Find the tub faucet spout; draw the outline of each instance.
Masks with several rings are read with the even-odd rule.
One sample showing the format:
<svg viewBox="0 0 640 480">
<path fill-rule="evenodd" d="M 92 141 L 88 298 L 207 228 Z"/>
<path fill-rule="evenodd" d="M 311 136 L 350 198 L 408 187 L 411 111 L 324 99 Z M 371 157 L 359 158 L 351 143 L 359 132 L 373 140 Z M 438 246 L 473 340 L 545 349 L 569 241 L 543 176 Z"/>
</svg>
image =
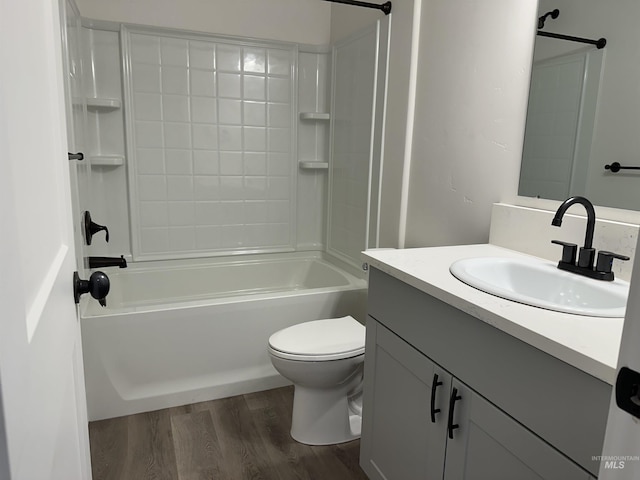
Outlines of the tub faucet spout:
<svg viewBox="0 0 640 480">
<path fill-rule="evenodd" d="M 90 269 L 107 267 L 112 266 L 116 266 L 120 268 L 127 268 L 127 264 L 126 260 L 122 254 L 121 257 L 109 257 L 91 256 L 87 258 L 88 262 L 88 265 Z"/>
</svg>

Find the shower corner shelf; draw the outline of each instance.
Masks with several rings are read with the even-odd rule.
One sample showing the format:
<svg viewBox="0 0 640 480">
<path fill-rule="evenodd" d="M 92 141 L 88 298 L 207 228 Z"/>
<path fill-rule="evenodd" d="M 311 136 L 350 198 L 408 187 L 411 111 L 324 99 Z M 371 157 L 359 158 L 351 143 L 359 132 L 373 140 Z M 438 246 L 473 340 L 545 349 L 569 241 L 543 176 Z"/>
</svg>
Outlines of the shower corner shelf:
<svg viewBox="0 0 640 480">
<path fill-rule="evenodd" d="M 124 165 L 124 155 L 89 155 L 91 166 L 96 166 L 115 167 Z"/>
<path fill-rule="evenodd" d="M 299 166 L 301 169 L 310 170 L 327 170 L 329 165 L 328 162 L 314 161 L 299 161 Z"/>
<path fill-rule="evenodd" d="M 121 108 L 122 104 L 121 100 L 117 98 L 97 97 L 88 97 L 86 100 L 87 108 L 97 110 L 116 110 Z"/>
<path fill-rule="evenodd" d="M 301 112 L 300 115 L 300 119 L 303 120 L 326 121 L 330 120 L 330 114 L 328 113 L 312 112 Z"/>
</svg>

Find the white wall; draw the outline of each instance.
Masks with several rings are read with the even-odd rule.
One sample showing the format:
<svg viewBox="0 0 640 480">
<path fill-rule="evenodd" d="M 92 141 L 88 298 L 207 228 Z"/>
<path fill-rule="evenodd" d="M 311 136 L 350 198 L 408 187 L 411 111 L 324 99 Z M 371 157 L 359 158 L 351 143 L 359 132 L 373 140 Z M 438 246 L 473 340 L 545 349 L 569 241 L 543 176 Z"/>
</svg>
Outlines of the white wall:
<svg viewBox="0 0 640 480">
<path fill-rule="evenodd" d="M 498 0 L 480 3 L 467 0 L 423 0 L 422 7 L 417 92 L 407 222 L 406 246 L 422 246 L 487 242 L 489 234 L 491 204 L 509 196 L 515 197 L 518 182 L 531 63 L 537 14 L 537 0 L 520 1 Z"/>
<path fill-rule="evenodd" d="M 82 16 L 93 19 L 158 26 L 228 35 L 243 36 L 274 40 L 323 45 L 329 44 L 331 4 L 320 0 L 168 0 L 76 0 Z"/>
</svg>

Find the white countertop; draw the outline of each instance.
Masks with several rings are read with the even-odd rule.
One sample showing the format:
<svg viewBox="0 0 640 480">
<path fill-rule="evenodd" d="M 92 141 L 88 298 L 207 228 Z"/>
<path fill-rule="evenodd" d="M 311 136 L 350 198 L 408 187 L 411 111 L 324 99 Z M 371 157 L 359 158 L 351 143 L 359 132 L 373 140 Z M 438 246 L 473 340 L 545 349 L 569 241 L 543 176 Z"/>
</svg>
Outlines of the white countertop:
<svg viewBox="0 0 640 480">
<path fill-rule="evenodd" d="M 455 278 L 449 271 L 449 266 L 456 260 L 473 257 L 532 257 L 522 253 L 488 244 L 389 250 L 373 250 L 364 252 L 364 256 L 370 265 L 446 303 L 583 371 L 612 385 L 615 381 L 617 362 L 624 318 L 602 318 L 556 312 L 513 302 L 483 292 L 467 285 Z"/>
</svg>

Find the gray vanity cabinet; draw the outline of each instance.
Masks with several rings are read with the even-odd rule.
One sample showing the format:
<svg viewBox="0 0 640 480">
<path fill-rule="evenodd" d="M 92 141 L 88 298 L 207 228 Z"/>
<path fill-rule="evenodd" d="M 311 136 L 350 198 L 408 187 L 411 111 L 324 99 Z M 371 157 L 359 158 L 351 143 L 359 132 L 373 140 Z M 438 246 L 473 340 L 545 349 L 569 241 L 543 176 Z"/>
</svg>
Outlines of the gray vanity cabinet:
<svg viewBox="0 0 640 480">
<path fill-rule="evenodd" d="M 545 442 L 458 380 L 454 379 L 452 386 L 460 398 L 455 404 L 453 422 L 459 427 L 452 432 L 453 439 L 447 438 L 446 460 L 444 480 L 534 480 L 547 479 L 570 480 L 574 479 L 587 480 L 592 477 Z"/>
<path fill-rule="evenodd" d="M 370 317 L 367 326 L 367 372 L 372 378 L 366 380 L 365 400 L 361 449 L 361 465 L 371 480 L 443 479 L 448 480 L 537 480 L 541 479 L 584 480 L 591 478 L 587 473 L 496 407 Z M 448 428 L 452 397 L 458 398 L 453 404 L 451 419 L 453 430 L 449 439 Z M 439 384 L 434 389 L 434 380 Z"/>
<path fill-rule="evenodd" d="M 524 480 L 531 479 L 586 480 L 597 474 L 599 463 L 592 458 L 601 453 L 612 387 L 392 277 L 373 269 L 370 274 L 363 413 L 360 464 L 371 480 Z M 461 398 L 451 403 L 454 392 Z M 449 424 L 456 426 L 449 435 Z"/>
<path fill-rule="evenodd" d="M 367 345 L 365 367 L 366 375 L 373 376 L 372 381 L 367 381 L 363 409 L 365 417 L 361 442 L 361 464 L 371 480 L 416 479 L 442 479 L 446 444 L 445 440 L 446 432 L 446 401 L 451 385 L 451 376 L 423 355 L 370 318 L 367 325 Z M 433 415 L 436 422 L 432 422 L 430 409 L 432 388 L 435 394 L 434 409 L 441 410 Z M 433 380 L 441 384 L 434 388 Z"/>
</svg>

